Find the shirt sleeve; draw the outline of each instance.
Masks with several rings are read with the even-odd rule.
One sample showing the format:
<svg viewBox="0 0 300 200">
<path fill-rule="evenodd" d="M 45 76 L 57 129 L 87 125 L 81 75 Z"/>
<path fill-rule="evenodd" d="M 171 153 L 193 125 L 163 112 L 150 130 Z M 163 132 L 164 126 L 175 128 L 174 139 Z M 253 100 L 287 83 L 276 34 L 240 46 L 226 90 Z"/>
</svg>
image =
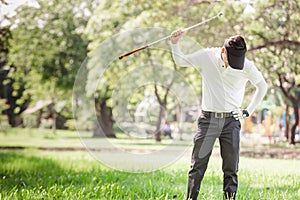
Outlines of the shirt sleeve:
<svg viewBox="0 0 300 200">
<path fill-rule="evenodd" d="M 267 84 L 263 78 L 262 80 L 255 84 L 253 85 L 257 88 L 256 89 L 255 93 L 250 103 L 247 108 L 247 112 L 248 111 L 250 115 L 255 111 L 255 109 L 260 103 L 263 99 L 266 93 L 268 88 Z"/>
<path fill-rule="evenodd" d="M 185 54 L 181 51 L 179 43 L 173 44 L 171 42 L 172 54 L 173 58 L 176 65 L 183 66 L 201 66 L 201 60 L 206 58 L 207 56 L 205 50 L 205 49 L 200 50 L 190 54 Z"/>
<path fill-rule="evenodd" d="M 247 65 L 246 70 L 248 78 L 251 82 L 251 83 L 255 85 L 256 84 L 260 82 L 264 79 L 260 71 L 258 71 L 258 70 L 252 61 L 246 61 L 248 62 Z"/>
<path fill-rule="evenodd" d="M 260 103 L 264 97 L 267 91 L 268 87 L 265 80 L 262 75 L 261 73 L 256 67 L 253 62 L 247 61 L 248 62 L 248 66 L 246 68 L 247 75 L 252 84 L 256 87 L 256 90 L 252 99 L 250 103 L 247 108 L 247 110 L 251 116 L 255 109 Z"/>
</svg>

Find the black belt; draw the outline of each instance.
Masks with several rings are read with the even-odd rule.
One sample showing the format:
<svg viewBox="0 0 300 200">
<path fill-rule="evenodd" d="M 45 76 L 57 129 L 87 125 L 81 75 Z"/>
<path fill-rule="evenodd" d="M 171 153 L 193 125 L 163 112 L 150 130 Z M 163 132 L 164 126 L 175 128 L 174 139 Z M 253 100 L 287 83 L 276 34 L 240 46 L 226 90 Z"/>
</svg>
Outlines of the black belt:
<svg viewBox="0 0 300 200">
<path fill-rule="evenodd" d="M 224 112 L 216 112 L 202 111 L 202 112 L 206 117 L 219 118 L 224 118 L 233 117 L 232 113 Z"/>
</svg>

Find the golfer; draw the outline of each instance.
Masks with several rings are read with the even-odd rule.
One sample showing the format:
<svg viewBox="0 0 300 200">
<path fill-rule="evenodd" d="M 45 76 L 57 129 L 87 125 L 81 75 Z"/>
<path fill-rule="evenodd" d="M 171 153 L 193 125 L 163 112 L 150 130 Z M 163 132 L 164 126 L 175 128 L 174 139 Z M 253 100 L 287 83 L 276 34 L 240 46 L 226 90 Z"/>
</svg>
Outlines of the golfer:
<svg viewBox="0 0 300 200">
<path fill-rule="evenodd" d="M 266 93 L 267 89 L 267 85 L 262 75 L 255 66 L 254 63 L 244 58 L 247 50 L 245 41 L 243 37 L 238 35 L 226 39 L 222 48 L 212 48 L 202 49 L 190 54 L 186 55 L 182 53 L 178 42 L 184 33 L 181 29 L 172 33 L 171 38 L 171 46 L 174 60 L 177 65 L 200 67 L 202 76 L 202 112 L 198 120 L 198 128 L 194 138 L 194 143 L 191 161 L 191 167 L 188 173 L 188 184 L 187 199 L 191 199 L 196 200 L 199 192 L 202 179 L 203 179 L 216 138 L 219 138 L 220 146 L 220 151 L 222 159 L 223 183 L 224 199 L 235 199 L 238 187 L 238 175 L 237 177 L 239 158 L 240 126 L 240 120 L 251 115 Z M 246 109 L 241 109 L 246 84 L 248 80 L 255 86 L 256 90 L 249 104 Z"/>
</svg>

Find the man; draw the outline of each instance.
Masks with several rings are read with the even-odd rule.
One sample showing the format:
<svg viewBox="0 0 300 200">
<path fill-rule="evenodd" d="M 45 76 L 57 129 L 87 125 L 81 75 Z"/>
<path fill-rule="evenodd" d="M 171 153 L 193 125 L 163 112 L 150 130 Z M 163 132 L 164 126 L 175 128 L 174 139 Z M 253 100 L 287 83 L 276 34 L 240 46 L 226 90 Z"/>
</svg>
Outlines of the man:
<svg viewBox="0 0 300 200">
<path fill-rule="evenodd" d="M 200 188 L 201 182 L 204 176 L 213 147 L 216 138 L 219 138 L 222 161 L 224 199 L 235 199 L 238 186 L 238 177 L 237 177 L 239 157 L 240 127 L 240 119 L 250 116 L 261 101 L 266 93 L 267 89 L 267 85 L 262 75 L 257 69 L 254 64 L 245 58 L 247 49 L 245 41 L 243 37 L 238 35 L 226 39 L 222 48 L 216 48 L 202 49 L 186 56 L 181 52 L 178 41 L 185 32 L 179 30 L 172 33 L 171 42 L 172 51 L 174 60 L 177 65 L 186 66 L 193 66 L 201 68 L 202 78 L 202 113 L 198 120 L 198 130 L 194 137 L 194 143 L 191 161 L 191 167 L 188 176 L 188 188 L 187 199 L 197 199 Z M 246 109 L 241 109 L 246 84 L 248 80 L 256 87 L 256 91 L 250 103 Z"/>
</svg>

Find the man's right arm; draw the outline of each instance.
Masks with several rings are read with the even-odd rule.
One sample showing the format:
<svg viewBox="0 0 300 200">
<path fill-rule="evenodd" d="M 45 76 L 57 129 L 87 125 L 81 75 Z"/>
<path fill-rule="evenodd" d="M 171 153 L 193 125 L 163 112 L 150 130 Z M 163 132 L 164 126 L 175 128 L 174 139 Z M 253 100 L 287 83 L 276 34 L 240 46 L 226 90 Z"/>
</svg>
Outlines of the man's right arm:
<svg viewBox="0 0 300 200">
<path fill-rule="evenodd" d="M 201 53 L 202 55 L 204 51 L 197 51 L 191 54 L 186 55 L 182 53 L 181 49 L 180 48 L 179 41 L 184 33 L 183 31 L 179 30 L 173 32 L 170 39 L 171 41 L 172 54 L 175 64 L 181 66 L 198 66 L 200 65 Z"/>
<path fill-rule="evenodd" d="M 181 30 L 177 30 L 177 31 L 172 32 L 171 37 L 170 39 L 172 44 L 174 44 L 174 45 L 178 43 L 179 39 L 180 40 L 184 33 L 185 32 Z"/>
</svg>

